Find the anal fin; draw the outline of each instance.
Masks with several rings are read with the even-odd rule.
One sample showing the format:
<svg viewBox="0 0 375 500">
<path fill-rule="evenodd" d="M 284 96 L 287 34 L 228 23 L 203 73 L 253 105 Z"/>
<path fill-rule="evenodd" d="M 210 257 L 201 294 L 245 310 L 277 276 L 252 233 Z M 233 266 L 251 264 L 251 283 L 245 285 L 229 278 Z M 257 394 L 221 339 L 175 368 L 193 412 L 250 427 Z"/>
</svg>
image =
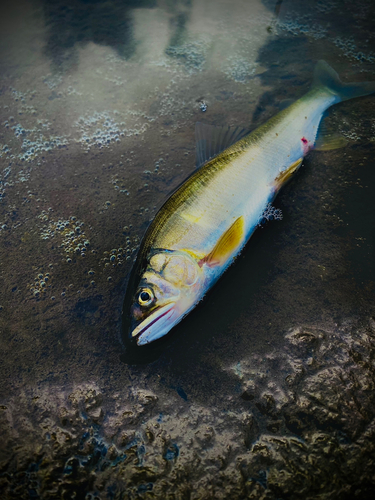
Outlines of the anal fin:
<svg viewBox="0 0 375 500">
<path fill-rule="evenodd" d="M 303 160 L 301 156 L 297 161 L 293 163 L 286 169 L 279 174 L 276 178 L 274 182 L 276 191 L 278 191 L 291 177 L 298 169 L 300 166 Z"/>
<path fill-rule="evenodd" d="M 239 248 L 245 237 L 245 221 L 243 216 L 241 215 L 219 239 L 212 251 L 202 259 L 198 263 L 201 268 L 203 264 L 205 264 L 210 267 L 214 267 L 223 265 L 234 251 Z"/>
</svg>

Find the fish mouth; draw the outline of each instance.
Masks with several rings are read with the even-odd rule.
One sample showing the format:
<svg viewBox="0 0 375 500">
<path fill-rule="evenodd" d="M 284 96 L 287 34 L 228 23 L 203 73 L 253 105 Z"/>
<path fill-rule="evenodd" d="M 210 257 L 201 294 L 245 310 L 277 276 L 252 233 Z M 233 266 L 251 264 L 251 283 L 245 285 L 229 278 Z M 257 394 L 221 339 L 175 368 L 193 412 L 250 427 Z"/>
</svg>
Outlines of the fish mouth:
<svg viewBox="0 0 375 500">
<path fill-rule="evenodd" d="M 131 334 L 132 339 L 136 338 L 137 345 L 145 345 L 166 335 L 176 323 L 175 318 L 176 314 L 175 303 L 171 302 L 161 307 L 156 310 L 133 330 Z"/>
</svg>

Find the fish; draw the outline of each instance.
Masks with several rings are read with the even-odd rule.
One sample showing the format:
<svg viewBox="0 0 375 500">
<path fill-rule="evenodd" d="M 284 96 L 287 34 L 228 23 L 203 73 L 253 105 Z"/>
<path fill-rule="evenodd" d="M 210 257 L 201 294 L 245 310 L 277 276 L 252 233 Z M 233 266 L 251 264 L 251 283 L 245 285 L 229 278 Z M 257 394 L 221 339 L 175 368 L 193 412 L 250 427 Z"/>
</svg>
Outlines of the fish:
<svg viewBox="0 0 375 500">
<path fill-rule="evenodd" d="M 323 115 L 330 106 L 346 100 L 375 92 L 375 82 L 343 83 L 334 69 L 324 61 L 319 61 L 315 67 L 312 86 L 307 93 L 258 128 L 251 132 L 240 127 L 217 127 L 196 123 L 196 146 L 197 168 L 173 193 L 157 213 L 145 234 L 127 286 L 122 313 L 124 336 L 135 346 L 145 346 L 167 335 L 203 298 L 240 253 L 261 221 L 264 212 L 282 187 L 298 170 L 305 156 L 313 149 L 332 149 L 342 146 L 341 139 L 334 134 L 328 134 L 321 123 Z"/>
</svg>

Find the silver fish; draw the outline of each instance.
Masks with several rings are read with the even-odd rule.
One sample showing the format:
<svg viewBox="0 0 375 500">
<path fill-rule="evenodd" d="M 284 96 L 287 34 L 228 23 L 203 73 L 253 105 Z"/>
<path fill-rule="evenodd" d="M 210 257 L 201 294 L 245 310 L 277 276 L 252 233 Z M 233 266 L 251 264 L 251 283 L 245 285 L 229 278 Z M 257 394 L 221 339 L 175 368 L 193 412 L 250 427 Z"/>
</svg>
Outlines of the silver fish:
<svg viewBox="0 0 375 500">
<path fill-rule="evenodd" d="M 138 345 L 144 345 L 164 336 L 192 310 L 238 255 L 258 225 L 266 207 L 274 198 L 282 186 L 298 169 L 305 155 L 316 145 L 319 126 L 325 110 L 336 103 L 375 92 L 375 82 L 367 82 L 343 84 L 338 75 L 325 61 L 319 61 L 315 68 L 313 84 L 309 92 L 254 131 L 248 134 L 241 128 L 213 127 L 197 124 L 197 161 L 199 168 L 174 192 L 155 217 L 144 238 L 129 282 L 123 309 L 123 327 L 128 338 Z M 326 142 L 325 147 L 329 149 L 333 145 Z"/>
</svg>

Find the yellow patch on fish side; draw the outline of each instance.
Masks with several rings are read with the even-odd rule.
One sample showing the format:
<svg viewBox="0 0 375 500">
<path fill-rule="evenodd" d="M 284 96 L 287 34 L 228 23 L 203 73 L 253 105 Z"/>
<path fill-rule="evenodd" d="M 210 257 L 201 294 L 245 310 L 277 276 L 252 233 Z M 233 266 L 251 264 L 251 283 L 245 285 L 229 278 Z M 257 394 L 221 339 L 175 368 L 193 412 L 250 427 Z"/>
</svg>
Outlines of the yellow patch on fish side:
<svg viewBox="0 0 375 500">
<path fill-rule="evenodd" d="M 232 253 L 235 252 L 243 241 L 245 234 L 245 221 L 243 216 L 240 216 L 220 238 L 211 252 L 199 262 L 200 267 L 204 264 L 210 267 L 213 267 L 224 264 Z"/>
<path fill-rule="evenodd" d="M 275 182 L 275 186 L 278 191 L 290 178 L 300 166 L 304 158 L 300 158 L 277 176 L 274 182 Z"/>
<path fill-rule="evenodd" d="M 209 228 L 211 225 L 209 219 L 205 218 L 204 215 L 203 210 L 202 213 L 194 213 L 196 214 L 189 212 L 182 212 L 180 215 L 181 217 L 190 223 L 199 225 L 200 227 L 205 228 Z"/>
<path fill-rule="evenodd" d="M 196 216 L 192 214 L 184 212 L 180 216 L 189 222 L 195 223 L 199 223 L 199 221 L 201 218 L 201 216 Z"/>
<path fill-rule="evenodd" d="M 196 252 L 185 248 L 181 250 L 184 252 L 185 252 L 191 256 L 194 260 L 198 262 L 204 258 L 204 254 L 203 253 L 199 253 L 199 254 Z"/>
</svg>

